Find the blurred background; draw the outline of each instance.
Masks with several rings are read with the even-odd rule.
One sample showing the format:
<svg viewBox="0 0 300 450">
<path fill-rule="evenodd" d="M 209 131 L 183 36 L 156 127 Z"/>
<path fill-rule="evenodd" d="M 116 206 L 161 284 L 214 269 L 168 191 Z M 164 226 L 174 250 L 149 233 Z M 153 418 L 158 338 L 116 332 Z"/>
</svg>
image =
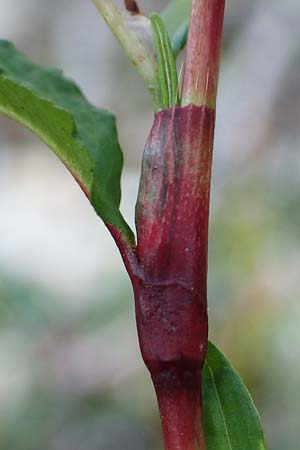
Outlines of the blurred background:
<svg viewBox="0 0 300 450">
<path fill-rule="evenodd" d="M 0 450 L 119 450 L 121 441 L 122 450 L 161 450 L 160 425 L 153 391 L 148 374 L 141 361 L 136 336 L 131 288 L 114 243 L 70 175 L 45 146 L 19 126 L 1 116 L 0 128 Z M 300 441 L 300 287 L 300 210 L 299 206 L 300 188 L 300 0 L 227 0 L 224 46 L 221 70 L 214 161 L 210 237 L 209 284 L 210 337 L 231 359 L 251 391 L 262 417 L 269 450 L 298 450 Z M 153 115 L 150 98 L 90 0 L 1 0 L 0 33 L 37 62 L 62 68 L 67 76 L 76 79 L 89 99 L 116 114 L 119 126 L 119 135 L 125 158 L 122 210 L 132 225 L 143 145 L 151 125 Z M 160 9 L 166 4 L 165 0 L 140 1 L 145 12 Z"/>
</svg>

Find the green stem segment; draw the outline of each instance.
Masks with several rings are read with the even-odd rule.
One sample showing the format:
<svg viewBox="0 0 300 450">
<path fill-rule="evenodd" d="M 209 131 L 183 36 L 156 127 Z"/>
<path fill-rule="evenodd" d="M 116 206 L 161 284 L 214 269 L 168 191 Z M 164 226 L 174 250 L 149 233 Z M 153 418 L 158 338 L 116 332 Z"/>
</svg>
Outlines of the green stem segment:
<svg viewBox="0 0 300 450">
<path fill-rule="evenodd" d="M 93 0 L 95 5 L 122 47 L 130 60 L 135 67 L 137 71 L 143 79 L 152 96 L 155 97 L 157 88 L 157 80 L 156 71 L 157 65 L 155 60 L 151 53 L 144 47 L 139 39 L 132 31 L 128 25 L 126 20 L 126 16 L 115 6 L 111 0 Z"/>
</svg>

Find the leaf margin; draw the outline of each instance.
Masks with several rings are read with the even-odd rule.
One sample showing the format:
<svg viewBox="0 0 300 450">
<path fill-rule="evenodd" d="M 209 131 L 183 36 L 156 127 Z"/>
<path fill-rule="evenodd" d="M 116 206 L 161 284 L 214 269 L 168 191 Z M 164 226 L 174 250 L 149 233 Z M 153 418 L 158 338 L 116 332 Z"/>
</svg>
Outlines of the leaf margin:
<svg viewBox="0 0 300 450">
<path fill-rule="evenodd" d="M 207 354 L 202 373 L 202 385 L 205 435 L 206 435 L 207 450 L 266 450 L 264 434 L 259 414 L 252 398 L 247 388 L 243 382 L 240 376 L 226 357 L 214 344 L 209 341 L 208 344 Z M 252 428 L 256 428 L 257 436 L 249 437 L 249 422 L 247 422 L 248 436 L 247 435 L 248 442 L 242 445 L 237 443 L 236 436 L 230 437 L 234 434 L 228 429 L 232 427 L 232 421 L 246 414 L 246 409 L 248 409 L 248 416 L 251 416 Z M 226 392 L 228 402 L 229 395 L 238 390 L 238 403 L 242 404 L 241 399 L 246 400 L 247 403 L 243 402 L 242 410 L 234 411 L 230 414 L 224 412 L 220 391 L 230 384 L 231 389 Z M 215 406 L 213 404 L 219 406 L 219 413 L 225 423 L 222 427 L 218 422 Z M 224 435 L 228 445 L 224 446 Z M 229 417 L 229 424 L 228 426 L 227 420 L 225 416 Z M 228 373 L 231 378 L 226 380 Z M 213 389 L 215 395 L 210 394 Z M 218 379 L 222 380 L 218 383 Z"/>
<path fill-rule="evenodd" d="M 121 189 L 120 182 L 123 163 L 123 156 L 118 140 L 115 116 L 111 113 L 105 110 L 97 108 L 88 101 L 74 81 L 63 76 L 63 72 L 59 70 L 45 67 L 32 62 L 10 42 L 6 40 L 0 40 L 0 112 L 4 115 L 24 126 L 40 138 L 62 161 L 85 192 L 96 212 L 105 222 L 119 229 L 128 243 L 134 241 L 133 233 L 120 212 Z M 89 145 L 92 141 L 87 134 L 86 124 L 89 120 L 102 127 L 103 142 L 97 142 L 94 149 Z M 106 172 L 101 166 L 105 155 L 99 155 L 99 149 L 109 153 L 104 147 L 110 139 L 114 160 L 114 164 L 109 160 Z M 36 103 L 32 108 L 34 120 L 28 111 L 31 105 L 26 104 L 26 99 Z M 46 118 L 53 120 L 53 124 L 43 124 L 43 113 Z M 66 89 L 65 98 L 60 91 Z M 99 137 L 100 130 L 93 132 Z M 110 184 L 113 192 L 108 192 Z M 93 133 L 91 125 L 89 134 Z"/>
</svg>

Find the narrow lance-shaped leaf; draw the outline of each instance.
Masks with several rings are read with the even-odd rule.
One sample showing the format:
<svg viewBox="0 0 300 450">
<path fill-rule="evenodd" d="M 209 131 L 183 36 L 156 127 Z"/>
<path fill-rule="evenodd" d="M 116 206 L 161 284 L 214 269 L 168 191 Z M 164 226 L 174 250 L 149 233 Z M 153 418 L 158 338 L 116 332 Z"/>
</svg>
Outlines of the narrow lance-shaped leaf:
<svg viewBox="0 0 300 450">
<path fill-rule="evenodd" d="M 31 62 L 10 43 L 6 41 L 0 41 L 0 112 L 18 122 L 26 127 L 38 136 L 51 148 L 67 167 L 79 183 L 88 196 L 98 215 L 107 223 L 119 229 L 127 241 L 132 241 L 132 233 L 119 211 L 119 206 L 121 194 L 120 185 L 120 179 L 123 161 L 122 154 L 118 141 L 114 115 L 108 112 L 97 108 L 87 101 L 77 86 L 71 80 L 65 79 L 60 71 L 41 67 Z"/>
<path fill-rule="evenodd" d="M 160 14 L 166 25 L 170 39 L 172 48 L 175 55 L 176 55 L 182 50 L 186 43 L 191 5 L 191 0 L 172 0 L 164 10 Z"/>
<path fill-rule="evenodd" d="M 226 358 L 212 343 L 209 343 L 207 354 L 202 376 L 203 392 L 204 421 L 207 450 L 265 450 L 264 438 L 259 416 L 252 399 L 247 389 L 243 383 L 240 377 Z"/>
<path fill-rule="evenodd" d="M 157 56 L 157 68 L 158 90 L 157 108 L 162 110 L 167 109 L 179 103 L 179 92 L 177 71 L 175 59 L 171 46 L 167 30 L 163 21 L 159 15 L 153 12 L 150 17 L 154 38 L 155 45 Z"/>
</svg>

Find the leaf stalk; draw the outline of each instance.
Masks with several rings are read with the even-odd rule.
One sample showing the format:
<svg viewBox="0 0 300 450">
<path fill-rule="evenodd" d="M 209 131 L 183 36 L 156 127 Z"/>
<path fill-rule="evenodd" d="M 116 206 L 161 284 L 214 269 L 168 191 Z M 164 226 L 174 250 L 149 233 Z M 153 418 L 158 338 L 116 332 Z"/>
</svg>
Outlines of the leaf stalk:
<svg viewBox="0 0 300 450">
<path fill-rule="evenodd" d="M 157 89 L 157 80 L 156 73 L 157 65 L 155 59 L 151 53 L 143 46 L 141 42 L 128 25 L 126 19 L 126 15 L 117 8 L 111 0 L 93 0 L 93 2 L 99 11 L 105 21 L 115 36 L 127 55 L 129 59 L 136 68 L 137 71 L 143 79 L 151 95 L 155 98 Z"/>
</svg>

